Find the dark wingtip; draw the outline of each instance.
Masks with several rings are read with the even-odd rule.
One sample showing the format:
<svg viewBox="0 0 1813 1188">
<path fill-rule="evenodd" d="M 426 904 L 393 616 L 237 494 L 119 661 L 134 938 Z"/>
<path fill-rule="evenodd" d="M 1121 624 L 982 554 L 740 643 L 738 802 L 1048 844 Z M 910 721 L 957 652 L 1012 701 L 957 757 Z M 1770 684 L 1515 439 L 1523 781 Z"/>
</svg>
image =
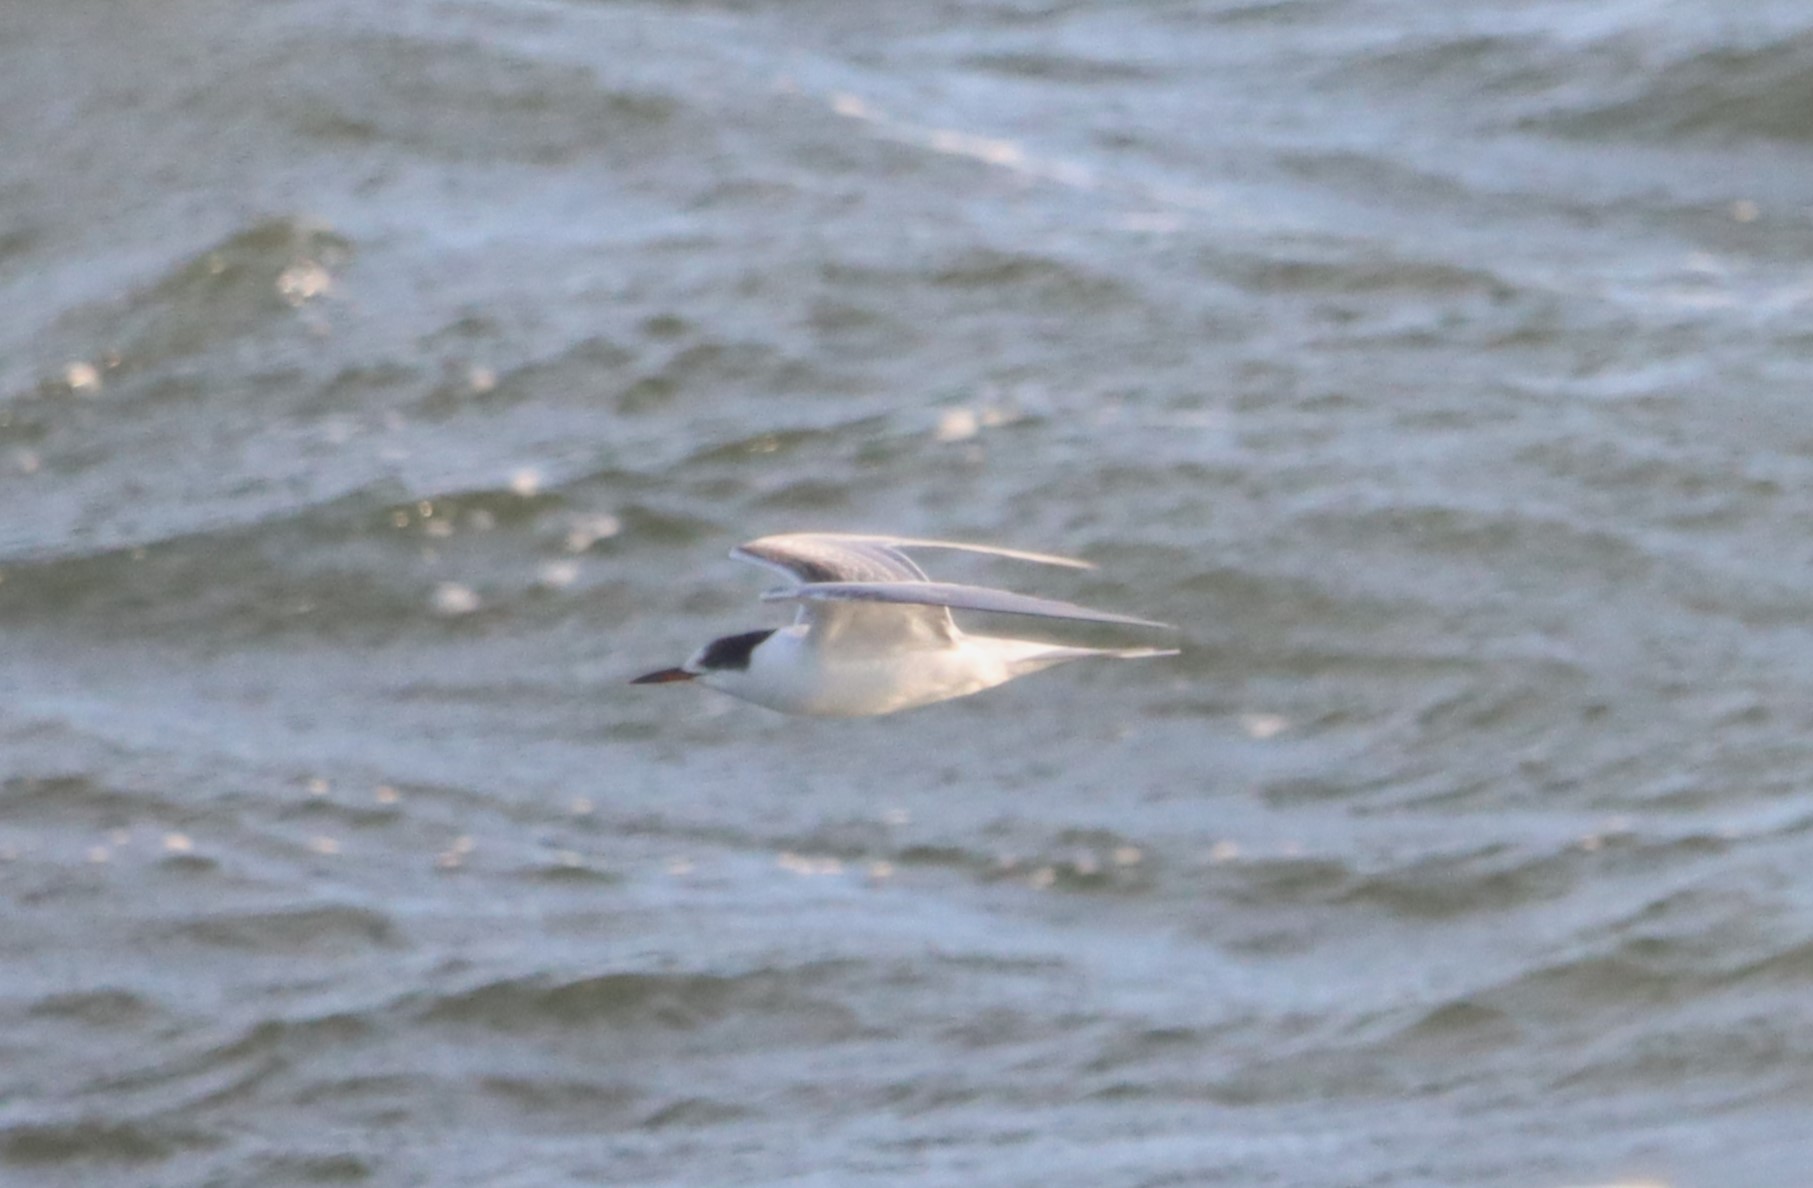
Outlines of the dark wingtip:
<svg viewBox="0 0 1813 1188">
<path fill-rule="evenodd" d="M 694 680 L 696 675 L 681 668 L 668 668 L 645 674 L 633 679 L 628 683 L 635 684 L 658 684 Z"/>
</svg>

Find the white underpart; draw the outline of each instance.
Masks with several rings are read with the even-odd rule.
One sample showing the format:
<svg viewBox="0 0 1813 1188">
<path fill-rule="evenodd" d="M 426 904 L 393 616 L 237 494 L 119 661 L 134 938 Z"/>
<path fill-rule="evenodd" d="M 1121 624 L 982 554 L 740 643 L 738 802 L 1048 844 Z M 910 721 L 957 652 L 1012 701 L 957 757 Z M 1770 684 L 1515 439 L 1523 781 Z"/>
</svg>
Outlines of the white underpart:
<svg viewBox="0 0 1813 1188">
<path fill-rule="evenodd" d="M 973 694 L 1060 663 L 1091 657 L 1131 658 L 1172 653 L 1152 648 L 1108 649 L 1057 646 L 1046 642 L 960 634 L 948 645 L 925 647 L 819 647 L 806 625 L 795 625 L 776 632 L 752 651 L 748 670 L 716 670 L 700 675 L 700 683 L 773 710 L 804 716 L 859 717 L 887 714 Z"/>
</svg>

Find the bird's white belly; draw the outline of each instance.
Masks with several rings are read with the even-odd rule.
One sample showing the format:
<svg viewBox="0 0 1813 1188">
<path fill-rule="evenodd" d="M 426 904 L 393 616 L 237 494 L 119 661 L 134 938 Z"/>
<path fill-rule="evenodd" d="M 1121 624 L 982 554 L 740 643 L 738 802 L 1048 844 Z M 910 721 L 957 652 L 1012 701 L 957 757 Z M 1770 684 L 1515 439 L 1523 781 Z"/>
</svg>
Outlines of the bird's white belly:
<svg viewBox="0 0 1813 1188">
<path fill-rule="evenodd" d="M 903 650 L 818 648 L 797 637 L 781 640 L 778 649 L 759 648 L 745 682 L 734 690 L 738 696 L 783 712 L 815 716 L 858 717 L 891 713 L 977 692 L 1008 680 L 1014 673 L 994 657 L 959 644 L 948 647 Z"/>
</svg>

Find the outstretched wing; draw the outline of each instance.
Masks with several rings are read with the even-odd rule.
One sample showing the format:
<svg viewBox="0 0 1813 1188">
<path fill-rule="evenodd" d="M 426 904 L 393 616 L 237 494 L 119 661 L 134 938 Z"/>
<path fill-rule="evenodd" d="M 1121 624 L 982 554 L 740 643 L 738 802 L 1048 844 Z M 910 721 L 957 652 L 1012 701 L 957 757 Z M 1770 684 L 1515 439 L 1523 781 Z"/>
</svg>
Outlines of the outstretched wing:
<svg viewBox="0 0 1813 1188">
<path fill-rule="evenodd" d="M 851 537 L 827 534 L 786 534 L 761 538 L 738 546 L 730 552 L 731 558 L 759 565 L 781 573 L 796 583 L 821 582 L 926 580 L 926 574 L 913 561 L 882 538 Z"/>
<path fill-rule="evenodd" d="M 950 609 L 1004 609 L 928 598 L 833 596 L 805 591 L 911 588 L 918 590 L 969 590 L 1017 601 L 1016 605 L 1068 606 L 1001 592 L 933 583 L 908 554 L 909 549 L 942 549 L 1071 568 L 1094 568 L 1090 563 L 1062 556 L 970 543 L 875 534 L 799 533 L 763 537 L 736 547 L 729 556 L 782 573 L 792 584 L 764 595 L 766 601 L 795 600 L 801 605 L 797 621 L 810 623 L 813 636 L 821 642 L 861 640 L 876 647 L 947 647 L 957 636 Z M 1101 619 L 1100 613 L 1071 608 L 1097 621 L 1142 622 L 1117 618 Z M 1004 613 L 1050 614 L 1022 609 Z"/>
<path fill-rule="evenodd" d="M 761 538 L 733 548 L 730 557 L 763 566 L 787 576 L 792 590 L 809 583 L 851 581 L 926 581 L 926 573 L 886 538 L 817 534 L 788 534 Z M 954 623 L 947 609 L 929 606 L 893 607 L 813 604 L 801 603 L 795 622 L 808 623 L 811 637 L 819 645 L 842 639 L 846 647 L 860 643 L 877 648 L 943 648 L 957 637 Z"/>
<path fill-rule="evenodd" d="M 763 601 L 788 601 L 869 604 L 943 608 L 1149 628 L 1175 630 L 1172 625 L 1094 609 L 1062 601 L 1034 597 L 992 588 L 926 581 L 909 580 L 903 581 L 849 581 L 813 582 L 766 592 Z"/>
<path fill-rule="evenodd" d="M 968 552 L 1036 563 L 1076 568 L 1094 568 L 1089 562 L 1047 554 L 969 543 L 871 534 L 797 533 L 764 537 L 738 546 L 729 553 L 732 558 L 764 566 L 786 575 L 797 582 L 900 581 L 927 580 L 927 576 L 905 551 L 926 548 Z"/>
</svg>

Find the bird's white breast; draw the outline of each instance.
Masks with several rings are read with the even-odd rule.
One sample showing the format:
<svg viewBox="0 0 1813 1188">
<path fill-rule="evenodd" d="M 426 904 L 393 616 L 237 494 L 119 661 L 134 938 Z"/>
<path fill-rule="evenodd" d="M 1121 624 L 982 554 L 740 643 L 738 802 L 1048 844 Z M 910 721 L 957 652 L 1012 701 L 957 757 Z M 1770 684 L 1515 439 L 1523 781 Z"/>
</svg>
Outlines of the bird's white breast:
<svg viewBox="0 0 1813 1188">
<path fill-rule="evenodd" d="M 787 713 L 817 716 L 855 717 L 885 714 L 973 693 L 1002 683 L 1016 674 L 1011 658 L 986 645 L 998 642 L 961 637 L 945 646 L 916 648 L 831 646 L 819 648 L 804 628 L 797 626 L 778 631 L 753 650 L 747 670 L 705 674 L 704 683 L 749 701 Z"/>
</svg>

